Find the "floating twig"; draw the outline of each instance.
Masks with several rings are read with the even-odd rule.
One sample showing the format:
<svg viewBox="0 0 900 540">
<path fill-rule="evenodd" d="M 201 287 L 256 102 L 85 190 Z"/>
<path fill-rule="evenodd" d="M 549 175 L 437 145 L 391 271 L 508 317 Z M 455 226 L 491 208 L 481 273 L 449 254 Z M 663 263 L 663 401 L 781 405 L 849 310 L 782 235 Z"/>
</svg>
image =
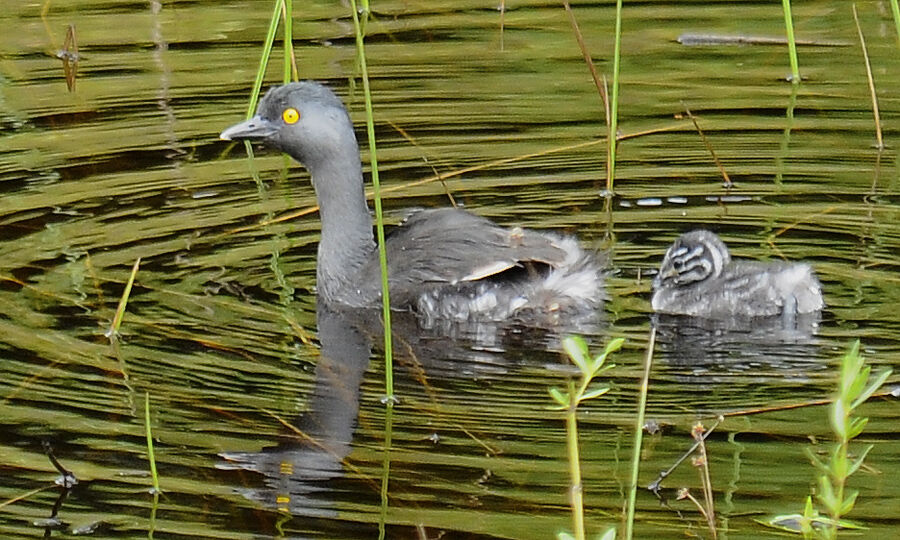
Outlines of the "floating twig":
<svg viewBox="0 0 900 540">
<path fill-rule="evenodd" d="M 73 92 L 75 91 L 78 63 L 80 59 L 76 36 L 75 26 L 71 23 L 67 29 L 66 37 L 64 42 L 63 49 L 57 51 L 56 57 L 63 62 L 63 68 L 68 91 Z"/>
</svg>

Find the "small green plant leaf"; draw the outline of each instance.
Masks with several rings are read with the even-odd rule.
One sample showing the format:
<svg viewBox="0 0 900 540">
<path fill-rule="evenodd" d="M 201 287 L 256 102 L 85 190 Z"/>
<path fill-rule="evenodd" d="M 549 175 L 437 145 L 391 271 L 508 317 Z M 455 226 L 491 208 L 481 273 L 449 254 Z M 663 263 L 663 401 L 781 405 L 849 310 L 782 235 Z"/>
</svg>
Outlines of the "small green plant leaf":
<svg viewBox="0 0 900 540">
<path fill-rule="evenodd" d="M 570 533 L 564 531 L 562 532 L 558 532 L 556 536 L 558 540 L 575 540 L 575 537 Z"/>
<path fill-rule="evenodd" d="M 600 396 L 606 393 L 610 390 L 610 387 L 606 386 L 608 387 L 603 387 L 594 389 L 585 393 L 579 398 L 579 402 L 586 400 L 592 399 Z"/>
<path fill-rule="evenodd" d="M 840 514 L 844 515 L 852 511 L 859 493 L 860 492 L 853 490 L 855 491 L 850 491 L 841 505 Z"/>
<path fill-rule="evenodd" d="M 819 477 L 819 492 L 816 496 L 829 511 L 833 515 L 840 505 L 836 498 L 828 476 L 823 475 Z"/>
<path fill-rule="evenodd" d="M 868 418 L 864 417 L 859 417 L 851 419 L 849 426 L 847 430 L 847 440 L 852 439 L 856 437 L 861 434 L 868 422 Z"/>
<path fill-rule="evenodd" d="M 800 521 L 800 530 L 805 537 L 811 536 L 813 532 L 812 523 L 818 517 L 818 513 L 815 509 L 812 502 L 812 497 L 808 495 L 806 501 L 802 518 Z"/>
<path fill-rule="evenodd" d="M 887 379 L 892 373 L 892 369 L 886 369 L 886 370 L 878 374 L 875 379 L 851 404 L 851 408 L 855 408 L 865 401 L 882 386 Z"/>
<path fill-rule="evenodd" d="M 827 466 L 814 452 L 811 448 L 807 447 L 804 449 L 813 466 L 821 472 L 827 474 L 828 470 Z"/>
<path fill-rule="evenodd" d="M 616 364 L 607 364 L 602 367 L 596 370 L 592 376 L 593 377 L 595 377 L 601 374 L 614 368 Z"/>
<path fill-rule="evenodd" d="M 841 445 L 835 445 L 833 449 L 829 463 L 829 473 L 832 478 L 846 478 L 848 469 L 849 467 L 846 453 L 842 451 Z"/>
<path fill-rule="evenodd" d="M 859 371 L 858 357 L 854 357 L 848 354 L 842 358 L 841 364 L 840 379 L 838 390 L 840 395 L 845 396 L 847 395 Z"/>
<path fill-rule="evenodd" d="M 626 339 L 620 337 L 614 339 L 608 343 L 602 355 L 605 359 L 608 355 L 621 349 Z"/>
<path fill-rule="evenodd" d="M 843 401 L 839 395 L 833 402 L 830 409 L 831 415 L 830 421 L 831 419 L 832 428 L 841 440 L 848 440 L 847 433 L 847 424 L 846 420 L 847 416 Z"/>
<path fill-rule="evenodd" d="M 859 456 L 850 466 L 848 471 L 848 475 L 852 475 L 860 468 L 864 461 L 867 455 L 872 449 L 875 445 L 868 445 L 862 452 Z"/>
<path fill-rule="evenodd" d="M 869 366 L 863 366 L 860 371 L 857 372 L 850 385 L 844 392 L 844 400 L 849 403 L 854 401 L 862 392 L 868 379 L 871 369 Z M 851 404 L 851 409 L 853 408 Z"/>
<path fill-rule="evenodd" d="M 617 532 L 615 527 L 611 527 L 606 530 L 603 534 L 597 537 L 597 540 L 616 540 L 616 532 Z"/>
<path fill-rule="evenodd" d="M 585 341 L 581 336 L 571 335 L 564 338 L 562 342 L 563 347 L 568 356 L 583 373 L 589 373 L 588 363 L 590 358 L 588 347 Z"/>
<path fill-rule="evenodd" d="M 134 281 L 141 262 L 140 256 L 135 262 L 124 290 L 119 302 L 112 322 L 109 328 L 105 334 L 105 336 L 111 339 L 115 339 L 118 334 L 119 329 L 122 322 Z"/>
<path fill-rule="evenodd" d="M 559 405 L 561 409 L 568 408 L 571 403 L 571 398 L 568 393 L 564 394 L 556 387 L 549 388 L 549 393 L 554 400 Z"/>
<path fill-rule="evenodd" d="M 856 339 L 851 345 L 850 350 L 846 354 L 847 356 L 854 357 L 859 357 L 860 340 Z"/>
</svg>

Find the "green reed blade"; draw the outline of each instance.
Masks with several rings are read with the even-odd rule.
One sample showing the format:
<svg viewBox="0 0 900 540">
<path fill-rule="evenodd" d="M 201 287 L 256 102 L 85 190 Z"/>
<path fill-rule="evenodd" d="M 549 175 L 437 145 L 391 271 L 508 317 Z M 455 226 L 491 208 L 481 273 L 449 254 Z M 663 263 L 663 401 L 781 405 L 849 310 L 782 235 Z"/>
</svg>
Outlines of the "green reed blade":
<svg viewBox="0 0 900 540">
<path fill-rule="evenodd" d="M 799 72 L 799 67 L 796 44 L 794 35 L 790 0 L 782 0 L 786 31 L 789 49 L 789 53 L 791 68 L 791 82 L 794 84 L 799 84 L 801 80 Z"/>
<path fill-rule="evenodd" d="M 373 113 L 367 67 L 365 55 L 364 37 L 358 13 L 356 0 L 351 0 L 351 6 L 364 95 L 368 141 L 370 154 L 371 172 L 376 220 L 376 226 L 382 282 L 382 302 L 384 325 L 385 366 L 385 389 L 388 405 L 392 405 L 394 398 L 392 368 L 392 342 L 390 300 L 389 295 L 387 262 L 384 244 L 385 240 L 376 149 Z M 368 16 L 369 10 L 367 0 L 363 0 L 364 13 Z"/>
<path fill-rule="evenodd" d="M 139 257 L 135 262 L 125 288 L 118 304 L 114 318 L 109 329 L 105 335 L 111 339 L 117 335 L 124 316 L 124 314 L 132 288 L 141 260 Z"/>
</svg>

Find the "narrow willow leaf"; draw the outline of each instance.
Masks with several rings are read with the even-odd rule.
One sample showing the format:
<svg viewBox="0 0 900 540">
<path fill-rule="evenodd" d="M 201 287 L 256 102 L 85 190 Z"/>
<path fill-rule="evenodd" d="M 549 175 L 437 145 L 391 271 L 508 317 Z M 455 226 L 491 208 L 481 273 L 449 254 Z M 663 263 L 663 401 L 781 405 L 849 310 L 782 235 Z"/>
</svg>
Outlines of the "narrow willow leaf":
<svg viewBox="0 0 900 540">
<path fill-rule="evenodd" d="M 861 370 L 856 375 L 846 393 L 843 397 L 847 403 L 854 402 L 862 392 L 865 387 L 867 381 L 871 370 L 870 366 L 863 366 Z"/>
<path fill-rule="evenodd" d="M 892 369 L 887 369 L 877 375 L 874 381 L 855 399 L 851 405 L 851 408 L 855 408 L 865 401 L 882 386 L 887 379 L 892 373 Z"/>
<path fill-rule="evenodd" d="M 615 352 L 622 348 L 622 347 L 626 339 L 619 337 L 621 338 L 616 338 L 611 341 L 607 345 L 603 354 L 604 358 L 613 352 Z"/>
<path fill-rule="evenodd" d="M 854 474 L 861 466 L 864 460 L 867 455 L 872 449 L 875 445 L 868 445 L 862 452 L 859 456 L 850 466 L 848 470 L 848 476 Z"/>
<path fill-rule="evenodd" d="M 140 256 L 135 262 L 116 310 L 113 321 L 105 334 L 106 337 L 113 339 L 117 335 L 124 316 L 126 308 L 136 275 L 140 265 L 141 259 Z"/>
<path fill-rule="evenodd" d="M 606 364 L 594 374 L 595 378 L 598 375 L 610 370 L 616 367 L 616 365 L 614 364 Z"/>
<path fill-rule="evenodd" d="M 806 501 L 802 518 L 800 521 L 800 529 L 804 537 L 810 537 L 813 532 L 812 522 L 818 517 L 818 512 L 813 508 L 812 497 L 808 495 Z"/>
<path fill-rule="evenodd" d="M 605 531 L 597 540 L 616 540 L 616 533 L 617 531 L 615 527 L 611 527 Z"/>
<path fill-rule="evenodd" d="M 602 395 L 606 393 L 610 390 L 610 387 L 601 387 L 587 392 L 580 397 L 579 402 L 586 400 L 595 398 Z"/>
<path fill-rule="evenodd" d="M 859 493 L 859 492 L 854 490 L 849 492 L 842 504 L 840 514 L 844 515 L 852 511 Z"/>
<path fill-rule="evenodd" d="M 855 350 L 853 349 L 842 358 L 841 364 L 840 383 L 839 392 L 842 397 L 848 395 L 849 391 L 859 372 L 861 367 L 861 359 L 858 354 L 858 346 Z"/>
<path fill-rule="evenodd" d="M 847 433 L 846 416 L 844 403 L 839 396 L 832 404 L 830 408 L 832 428 L 841 440 L 847 440 Z"/>
<path fill-rule="evenodd" d="M 567 394 L 563 394 L 557 387 L 553 387 L 549 389 L 549 393 L 554 400 L 563 408 L 567 408 L 570 406 L 571 400 L 570 396 Z"/>
<path fill-rule="evenodd" d="M 819 476 L 819 490 L 817 497 L 832 515 L 839 508 L 840 504 L 836 499 L 832 486 L 829 479 L 826 475 Z"/>
<path fill-rule="evenodd" d="M 861 434 L 868 422 L 868 418 L 864 417 L 858 417 L 852 419 L 848 428 L 847 433 L 847 440 L 852 439 L 856 437 Z"/>
<path fill-rule="evenodd" d="M 829 466 L 829 472 L 833 478 L 846 478 L 848 468 L 849 468 L 846 454 L 842 451 L 840 445 L 835 445 L 831 458 Z"/>
<path fill-rule="evenodd" d="M 565 351 L 569 357 L 583 373 L 588 373 L 589 350 L 586 343 L 582 337 L 575 335 L 564 337 L 562 344 Z"/>
<path fill-rule="evenodd" d="M 807 447 L 804 449 L 812 463 L 816 469 L 817 469 L 822 473 L 828 474 L 828 468 L 826 464 L 817 456 L 811 448 Z"/>
</svg>

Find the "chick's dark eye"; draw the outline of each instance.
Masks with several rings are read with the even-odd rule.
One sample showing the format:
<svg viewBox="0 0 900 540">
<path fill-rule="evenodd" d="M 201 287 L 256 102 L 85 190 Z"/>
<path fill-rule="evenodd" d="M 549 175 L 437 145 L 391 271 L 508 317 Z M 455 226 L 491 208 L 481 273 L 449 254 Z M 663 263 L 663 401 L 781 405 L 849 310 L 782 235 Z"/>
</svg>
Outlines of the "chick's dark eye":
<svg viewBox="0 0 900 540">
<path fill-rule="evenodd" d="M 296 123 L 300 118 L 300 113 L 297 109 L 290 107 L 292 108 L 286 108 L 282 113 L 282 119 L 285 123 L 290 125 Z"/>
</svg>

